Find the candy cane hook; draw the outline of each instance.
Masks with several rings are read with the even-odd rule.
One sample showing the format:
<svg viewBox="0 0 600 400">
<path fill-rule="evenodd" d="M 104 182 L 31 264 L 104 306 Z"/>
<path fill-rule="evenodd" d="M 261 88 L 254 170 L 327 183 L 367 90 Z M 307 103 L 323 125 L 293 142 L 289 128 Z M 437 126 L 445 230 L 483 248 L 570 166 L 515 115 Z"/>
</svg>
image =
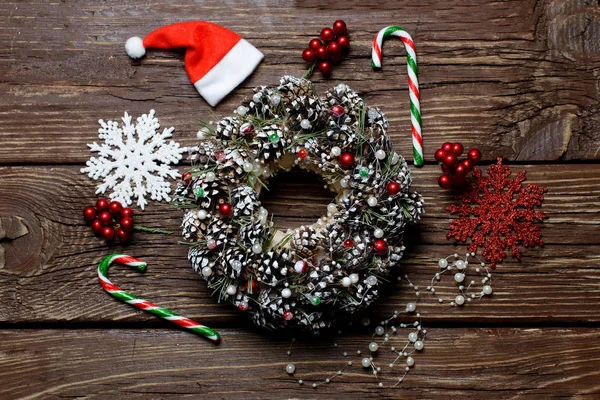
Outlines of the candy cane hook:
<svg viewBox="0 0 600 400">
<path fill-rule="evenodd" d="M 414 43 L 411 37 L 403 28 L 396 26 L 389 26 L 380 30 L 374 39 L 372 49 L 372 66 L 375 68 L 381 68 L 382 62 L 382 44 L 384 40 L 391 36 L 395 36 L 400 37 L 405 46 L 407 57 L 407 66 L 411 116 L 411 122 L 414 166 L 423 166 L 423 160 L 420 103 L 420 97 L 418 81 L 418 73 L 416 51 Z"/>
<path fill-rule="evenodd" d="M 206 326 L 202 325 L 187 318 L 178 315 L 164 308 L 159 307 L 148 301 L 140 299 L 133 295 L 127 292 L 122 290 L 110 282 L 108 278 L 108 270 L 111 264 L 114 262 L 129 266 L 141 272 L 144 272 L 147 264 L 144 262 L 128 255 L 113 254 L 104 258 L 99 265 L 98 270 L 98 278 L 104 290 L 117 299 L 162 318 L 172 322 L 214 342 L 219 344 L 220 338 L 219 333 Z"/>
</svg>

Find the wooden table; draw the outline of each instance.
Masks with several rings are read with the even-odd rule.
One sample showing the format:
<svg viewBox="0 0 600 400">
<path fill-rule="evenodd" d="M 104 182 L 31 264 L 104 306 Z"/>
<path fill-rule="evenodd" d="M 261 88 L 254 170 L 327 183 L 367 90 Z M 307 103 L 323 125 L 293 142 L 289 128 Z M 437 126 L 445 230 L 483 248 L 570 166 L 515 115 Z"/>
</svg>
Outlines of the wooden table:
<svg viewBox="0 0 600 400">
<path fill-rule="evenodd" d="M 581 0 L 348 2 L 296 1 L 183 1 L 176 2 L 64 0 L 54 2 L 4 1 L 0 8 L 0 398 L 375 398 L 600 398 L 600 143 L 600 9 L 597 1 Z M 286 355 L 290 339 L 256 330 L 241 312 L 210 297 L 210 291 L 188 265 L 185 246 L 176 245 L 177 236 L 138 234 L 129 246 L 108 245 L 94 237 L 81 218 L 81 210 L 95 201 L 95 184 L 79 171 L 90 155 L 86 145 L 96 139 L 99 119 L 118 119 L 126 109 L 135 117 L 154 108 L 163 125 L 176 127 L 175 138 L 185 145 L 193 144 L 199 120 L 228 115 L 253 86 L 276 84 L 281 74 L 302 74 L 301 51 L 312 36 L 341 17 L 351 29 L 352 43 L 349 58 L 336 68 L 330 81 L 315 73 L 314 80 L 320 92 L 344 80 L 372 105 L 381 106 L 389 117 L 394 144 L 401 154 L 410 155 L 408 106 L 404 51 L 400 41 L 386 41 L 383 72 L 373 72 L 370 66 L 371 39 L 382 26 L 400 23 L 415 37 L 419 56 L 426 166 L 414 171 L 414 187 L 425 196 L 427 214 L 412 235 L 403 268 L 413 282 L 422 285 L 435 273 L 437 258 L 466 249 L 444 238 L 450 219 L 444 209 L 454 198 L 436 185 L 439 168 L 430 156 L 445 140 L 481 148 L 486 166 L 503 156 L 515 172 L 527 168 L 529 181 L 549 188 L 543 207 L 550 217 L 543 225 L 545 247 L 526 250 L 521 262 L 509 258 L 495 270 L 493 296 L 460 309 L 427 301 L 421 306 L 423 325 L 429 329 L 425 351 L 400 387 L 379 389 L 374 377 L 359 367 L 315 390 L 309 383 L 336 371 L 345 361 L 338 350 L 354 351 L 367 343 L 373 331 L 353 330 L 339 338 L 298 339 L 291 358 Z M 213 111 L 196 93 L 183 70 L 183 52 L 154 52 L 141 62 L 131 62 L 122 48 L 127 37 L 146 34 L 162 25 L 191 19 L 207 19 L 235 30 L 264 52 L 265 59 L 256 72 Z M 223 333 L 224 341 L 219 347 L 110 298 L 97 283 L 96 266 L 110 252 L 127 252 L 150 263 L 145 276 L 120 267 L 112 271 L 113 282 L 161 305 L 200 320 Z M 309 174 L 294 172 L 275 179 L 264 202 L 282 226 L 293 227 L 316 220 L 332 196 Z M 182 216 L 164 204 L 152 204 L 138 217 L 138 223 L 178 231 Z M 398 285 L 371 310 L 374 322 L 414 298 L 405 285 Z M 283 370 L 292 359 L 308 384 L 301 386 Z M 386 386 L 395 375 L 383 376 Z"/>
</svg>

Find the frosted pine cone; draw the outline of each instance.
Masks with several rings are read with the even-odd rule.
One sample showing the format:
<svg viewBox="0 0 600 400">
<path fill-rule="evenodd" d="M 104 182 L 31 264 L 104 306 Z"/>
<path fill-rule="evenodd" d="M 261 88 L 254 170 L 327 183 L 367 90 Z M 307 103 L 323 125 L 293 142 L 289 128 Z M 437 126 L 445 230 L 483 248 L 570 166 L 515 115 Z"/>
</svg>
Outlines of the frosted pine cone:
<svg viewBox="0 0 600 400">
<path fill-rule="evenodd" d="M 258 148 L 254 150 L 255 157 L 262 161 L 269 162 L 281 158 L 284 152 L 287 141 L 284 135 L 283 127 L 279 126 L 275 124 L 271 124 L 263 127 L 257 134 L 256 137 L 258 140 Z"/>
<path fill-rule="evenodd" d="M 268 284 L 275 284 L 287 275 L 288 270 L 287 253 L 281 252 L 275 252 L 271 250 L 264 254 L 256 271 L 256 275 L 259 281 Z"/>
<path fill-rule="evenodd" d="M 300 96 L 286 103 L 286 111 L 289 117 L 289 125 L 291 129 L 295 131 L 301 129 L 309 132 L 318 130 L 323 126 L 325 119 L 324 106 L 318 97 Z M 304 129 L 301 125 L 302 120 L 307 120 L 310 124 L 310 128 Z"/>
<path fill-rule="evenodd" d="M 183 220 L 182 225 L 182 235 L 184 240 L 191 241 L 195 241 L 197 240 L 206 233 L 208 227 L 205 221 L 200 219 L 197 214 L 196 209 L 185 214 Z"/>
<path fill-rule="evenodd" d="M 235 139 L 240 135 L 240 128 L 244 122 L 240 118 L 233 116 L 235 117 L 226 117 L 220 120 L 216 123 L 215 130 L 215 137 L 220 140 L 227 141 Z"/>
<path fill-rule="evenodd" d="M 293 245 L 297 254 L 302 257 L 310 257 L 314 255 L 314 252 L 317 248 L 319 242 L 319 238 L 317 233 L 315 229 L 311 226 L 302 226 L 295 230 L 292 240 Z"/>
<path fill-rule="evenodd" d="M 215 261 L 217 257 L 217 253 L 209 250 L 205 248 L 197 248 L 193 247 L 195 248 L 191 248 L 188 254 L 188 258 L 193 268 L 196 272 L 200 273 L 204 267 L 215 268 Z"/>
<path fill-rule="evenodd" d="M 326 102 L 330 108 L 336 105 L 341 105 L 344 109 L 344 115 L 336 119 L 333 115 L 330 121 L 331 126 L 344 124 L 356 126 L 361 118 L 365 108 L 364 101 L 360 98 L 356 92 L 344 84 L 340 84 L 326 93 Z"/>
<path fill-rule="evenodd" d="M 206 235 L 207 240 L 212 239 L 214 240 L 216 245 L 221 248 L 225 245 L 229 244 L 232 241 L 234 241 L 234 228 L 229 221 L 219 218 L 213 218 L 209 224 Z"/>
<path fill-rule="evenodd" d="M 278 117 L 281 101 L 281 97 L 275 88 L 265 86 L 261 86 L 254 89 L 255 92 L 251 99 L 241 103 L 248 109 L 247 114 L 264 120 L 276 118 Z"/>
<path fill-rule="evenodd" d="M 293 77 L 294 76 L 283 76 L 280 81 L 280 85 L 278 89 L 281 94 L 287 98 L 293 98 L 301 96 L 315 97 L 315 91 L 312 82 L 306 79 Z"/>
<path fill-rule="evenodd" d="M 257 195 L 253 188 L 246 186 L 239 186 L 231 190 L 231 199 L 233 206 L 233 213 L 234 217 L 250 217 L 259 213 L 260 206 Z"/>
<path fill-rule="evenodd" d="M 250 159 L 250 155 L 243 148 L 229 147 L 223 150 L 224 157 L 221 161 L 217 163 L 217 168 L 219 176 L 226 181 L 233 184 L 239 184 L 241 179 L 245 177 L 246 173 L 243 169 L 243 164 Z"/>
<path fill-rule="evenodd" d="M 220 203 L 229 198 L 229 188 L 226 182 L 219 180 L 215 180 L 208 182 L 199 178 L 192 181 L 190 191 L 197 204 L 203 209 L 208 210 L 212 210 Z"/>
</svg>

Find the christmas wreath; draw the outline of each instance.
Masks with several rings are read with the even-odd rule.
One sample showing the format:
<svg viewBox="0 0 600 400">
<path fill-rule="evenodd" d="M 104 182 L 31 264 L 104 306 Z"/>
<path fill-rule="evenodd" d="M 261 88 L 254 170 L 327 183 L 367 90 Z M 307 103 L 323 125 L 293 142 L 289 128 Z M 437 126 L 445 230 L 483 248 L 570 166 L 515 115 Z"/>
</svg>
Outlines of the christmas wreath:
<svg viewBox="0 0 600 400">
<path fill-rule="evenodd" d="M 256 87 L 253 95 L 235 110 L 236 115 L 223 118 L 215 123 L 205 123 L 199 133 L 198 149 L 191 154 L 192 166 L 176 187 L 175 202 L 186 210 L 182 225 L 183 238 L 190 245 L 189 259 L 193 267 L 206 281 L 220 301 L 226 301 L 249 313 L 257 325 L 271 329 L 302 327 L 314 332 L 331 326 L 341 313 L 353 313 L 370 305 L 378 296 L 379 286 L 401 258 L 404 249 L 402 242 L 405 227 L 418 221 L 423 211 L 423 200 L 412 190 L 410 172 L 404 158 L 394 152 L 387 131 L 389 122 L 378 108 L 367 107 L 357 93 L 344 84 L 338 85 L 319 99 L 310 80 L 284 76 L 277 87 Z M 259 194 L 270 178 L 282 170 L 288 170 L 295 165 L 318 174 L 336 194 L 335 200 L 327 207 L 328 212 L 314 224 L 286 231 L 278 230 L 259 201 Z"/>
</svg>

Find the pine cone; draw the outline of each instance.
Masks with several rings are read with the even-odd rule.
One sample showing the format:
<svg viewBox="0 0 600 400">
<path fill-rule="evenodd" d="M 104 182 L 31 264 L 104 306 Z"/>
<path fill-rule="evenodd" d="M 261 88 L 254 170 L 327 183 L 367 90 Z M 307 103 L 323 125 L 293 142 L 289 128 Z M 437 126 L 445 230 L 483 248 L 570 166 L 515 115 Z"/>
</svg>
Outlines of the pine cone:
<svg viewBox="0 0 600 400">
<path fill-rule="evenodd" d="M 317 249 L 320 239 L 321 239 L 314 228 L 311 226 L 302 226 L 295 230 L 292 240 L 292 246 L 295 250 L 297 255 L 304 258 L 312 257 Z"/>
<path fill-rule="evenodd" d="M 296 97 L 303 96 L 307 96 L 314 97 L 316 96 L 313 84 L 308 79 L 298 78 L 288 75 L 284 76 L 280 79 L 280 84 L 278 88 L 279 92 L 288 99 L 292 99 Z"/>
<path fill-rule="evenodd" d="M 206 238 L 215 240 L 217 247 L 221 248 L 231 242 L 235 240 L 233 235 L 234 231 L 234 228 L 229 221 L 221 218 L 213 218 L 209 223 L 206 235 Z"/>
<path fill-rule="evenodd" d="M 256 275 L 259 281 L 268 284 L 275 284 L 287 275 L 288 269 L 288 261 L 289 257 L 287 253 L 282 251 L 282 252 L 271 250 L 264 254 L 256 271 Z"/>
<path fill-rule="evenodd" d="M 252 188 L 248 186 L 238 186 L 231 190 L 231 199 L 233 207 L 233 217 L 250 217 L 258 214 L 260 207 L 260 203 L 258 199 L 256 191 Z"/>
<path fill-rule="evenodd" d="M 280 110 L 281 110 L 281 97 L 276 88 L 264 86 L 261 86 L 254 89 L 255 92 L 252 98 L 242 103 L 247 109 L 247 114 L 264 120 L 269 119 L 277 118 Z"/>
<path fill-rule="evenodd" d="M 383 112 L 378 108 L 368 107 L 365 120 L 365 131 L 368 131 L 371 137 L 378 137 L 382 135 L 386 135 L 389 126 L 388 121 Z"/>
<path fill-rule="evenodd" d="M 223 273 L 227 276 L 233 279 L 236 279 L 242 275 L 242 272 L 246 267 L 249 261 L 247 253 L 241 251 L 238 247 L 234 246 L 230 246 L 224 251 L 222 263 L 223 269 Z"/>
<path fill-rule="evenodd" d="M 197 248 L 193 247 L 195 248 L 191 248 L 188 254 L 188 258 L 193 268 L 196 272 L 201 274 L 201 272 L 204 267 L 208 267 L 214 270 L 215 264 L 217 257 L 218 252 L 211 251 L 205 248 Z M 210 280 L 206 276 L 205 279 Z"/>
<path fill-rule="evenodd" d="M 258 244 L 262 245 L 263 240 L 267 236 L 265 232 L 266 228 L 259 220 L 254 221 L 256 222 L 251 222 L 245 225 L 241 226 L 238 236 L 238 240 L 242 242 L 249 247 L 254 244 Z"/>
<path fill-rule="evenodd" d="M 184 240 L 189 241 L 196 241 L 207 232 L 208 226 L 205 220 L 201 220 L 197 215 L 197 211 L 194 210 L 187 213 L 184 216 L 182 224 L 182 235 Z"/>
<path fill-rule="evenodd" d="M 231 147 L 227 147 L 223 151 L 225 157 L 223 161 L 217 163 L 217 169 L 220 175 L 227 182 L 237 185 L 241 180 L 247 176 L 247 174 L 243 169 L 243 163 L 251 158 L 243 148 Z"/>
<path fill-rule="evenodd" d="M 220 144 L 215 140 L 202 140 L 199 144 L 195 159 L 195 164 L 204 168 L 207 168 L 215 164 L 216 164 L 216 154 L 221 148 Z"/>
<path fill-rule="evenodd" d="M 219 180 L 215 180 L 208 182 L 199 178 L 194 179 L 190 185 L 193 195 L 197 204 L 202 208 L 206 210 L 212 210 L 220 203 L 229 198 L 229 187 L 226 182 Z"/>
<path fill-rule="evenodd" d="M 220 140 L 229 141 L 237 138 L 240 134 L 240 129 L 244 121 L 238 117 L 226 117 L 220 120 L 216 123 L 215 130 L 215 137 Z"/>
<path fill-rule="evenodd" d="M 311 127 L 303 131 L 308 132 L 312 132 L 321 129 L 325 122 L 326 115 L 324 112 L 324 105 L 318 97 L 300 96 L 286 103 L 285 107 L 289 118 L 288 123 L 292 131 L 304 130 L 301 126 L 301 121 L 306 120 L 310 121 Z"/>
<path fill-rule="evenodd" d="M 344 108 L 344 112 L 343 116 L 338 118 L 331 116 L 329 124 L 332 126 L 351 125 L 354 129 L 358 128 L 358 122 L 361 118 L 365 108 L 364 101 L 359 97 L 357 93 L 344 84 L 340 84 L 326 93 L 326 102 L 330 109 L 335 105 L 339 105 Z"/>
<path fill-rule="evenodd" d="M 279 159 L 283 155 L 287 141 L 284 135 L 283 128 L 275 124 L 271 124 L 263 127 L 257 134 L 256 137 L 258 140 L 258 149 L 254 149 L 254 154 L 257 159 L 267 162 L 273 161 Z"/>
</svg>

